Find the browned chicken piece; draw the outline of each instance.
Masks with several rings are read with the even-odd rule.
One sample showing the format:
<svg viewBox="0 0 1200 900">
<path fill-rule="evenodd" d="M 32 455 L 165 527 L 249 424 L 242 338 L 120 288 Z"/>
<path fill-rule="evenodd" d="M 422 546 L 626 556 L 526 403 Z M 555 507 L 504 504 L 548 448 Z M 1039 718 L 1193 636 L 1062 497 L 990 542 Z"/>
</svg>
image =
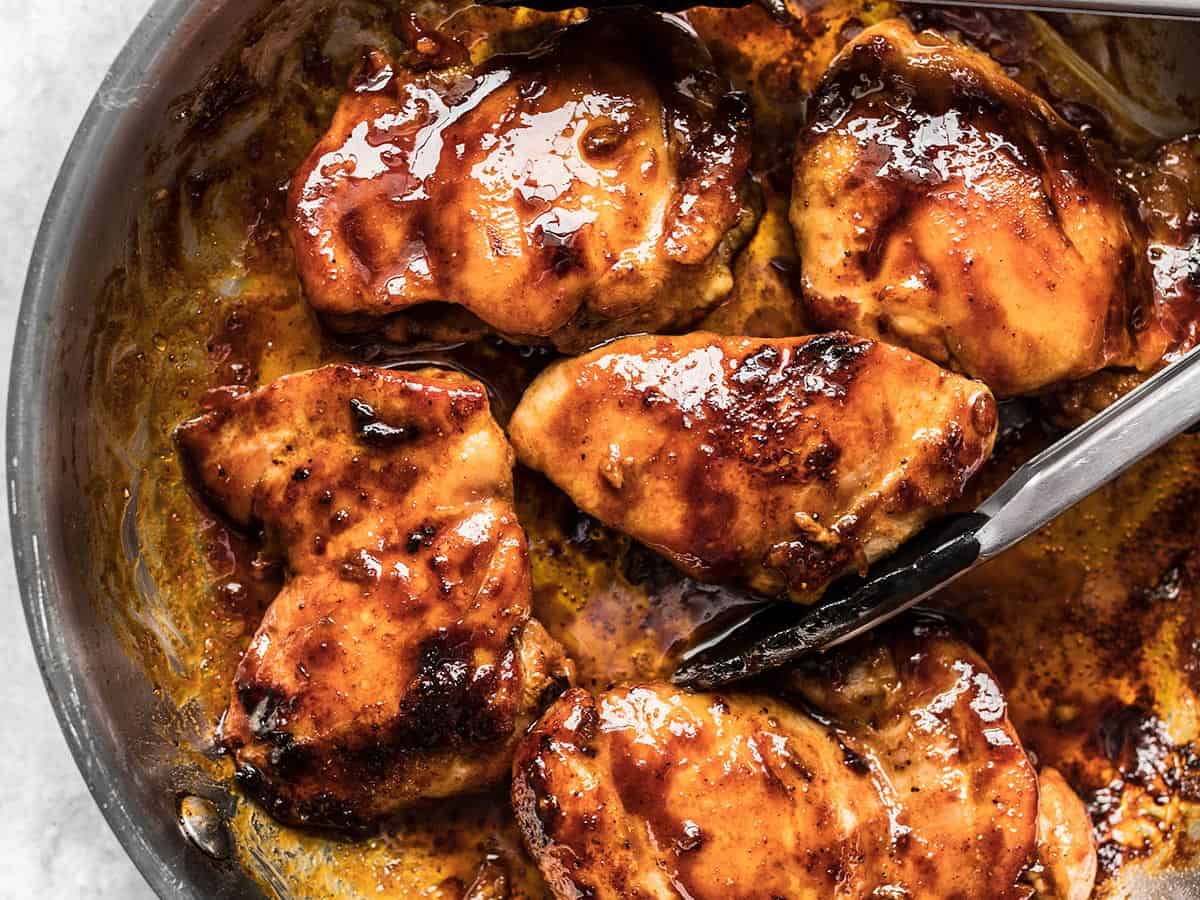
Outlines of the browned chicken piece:
<svg viewBox="0 0 1200 900">
<path fill-rule="evenodd" d="M 510 435 L 521 462 L 548 475 L 580 508 L 666 556 L 685 572 L 704 581 L 739 580 L 758 591 L 812 601 L 833 578 L 888 554 L 917 530 L 935 510 L 953 500 L 991 451 L 997 423 L 994 399 L 984 385 L 950 373 L 906 351 L 843 333 L 787 339 L 757 339 L 697 333 L 679 337 L 636 336 L 614 342 L 583 356 L 553 364 L 528 388 L 510 423 Z"/>
<path fill-rule="evenodd" d="M 554 704 L 521 744 L 514 761 L 513 804 L 527 844 L 556 898 L 855 898 L 1012 898 L 1029 896 L 1020 880 L 1038 850 L 1038 778 L 1007 717 L 1005 701 L 992 675 L 974 652 L 951 637 L 918 629 L 885 646 L 872 643 L 862 655 L 839 653 L 811 677 L 798 677 L 798 686 L 816 708 L 812 714 L 760 693 L 690 694 L 661 683 L 619 687 L 594 697 L 580 688 L 569 691 Z"/>
<path fill-rule="evenodd" d="M 422 798 L 447 796 L 493 784 L 506 771 L 514 742 L 550 695 L 569 683 L 569 666 L 558 646 L 530 616 L 530 574 L 525 538 L 512 506 L 512 450 L 491 415 L 484 387 L 456 373 L 415 374 L 340 364 L 284 377 L 255 392 L 227 395 L 215 408 L 179 427 L 176 438 L 186 465 L 209 502 L 241 528 L 262 528 L 268 553 L 283 561 L 287 579 L 242 658 L 222 728 L 223 742 L 236 753 L 240 778 L 274 815 L 292 822 L 341 826 L 365 822 Z"/>
<path fill-rule="evenodd" d="M 1044 768 L 1039 775 L 1039 862 L 1042 870 L 1037 877 L 1039 883 L 1039 896 L 1051 897 L 1057 900 L 1087 900 L 1091 897 L 1096 878 L 1098 861 L 1091 820 L 1083 803 L 1056 769 Z"/>
<path fill-rule="evenodd" d="M 1148 162 L 1131 164 L 1121 172 L 1122 181 L 1132 196 L 1137 212 L 1139 243 L 1144 246 L 1146 277 L 1152 286 L 1153 311 L 1138 334 L 1137 368 L 1106 370 L 1053 391 L 1042 401 L 1051 420 L 1068 429 L 1081 424 L 1144 381 L 1155 369 L 1176 360 L 1200 343 L 1200 135 L 1189 135 L 1163 146 Z"/>
<path fill-rule="evenodd" d="M 1140 341 L 1142 367 L 1177 359 L 1200 342 L 1200 133 L 1167 144 L 1146 164 L 1136 165 L 1124 175 L 1137 200 L 1139 218 L 1145 232 L 1146 254 L 1153 284 L 1154 313 Z"/>
<path fill-rule="evenodd" d="M 1114 179 L 1100 166 L 1086 140 L 1040 99 L 1008 78 L 992 59 L 929 31 L 915 34 L 900 20 L 888 20 L 864 31 L 838 55 L 817 92 L 813 115 L 797 147 L 791 217 L 803 263 L 802 288 L 810 316 L 819 328 L 840 328 L 903 345 L 942 364 L 984 380 L 1000 397 L 1028 393 L 1111 366 L 1141 364 L 1137 339 L 1150 317 L 1150 292 L 1139 276 L 1142 265 Z"/>
<path fill-rule="evenodd" d="M 691 326 L 731 290 L 730 257 L 754 223 L 745 201 L 750 144 L 749 106 L 709 71 L 707 55 L 696 38 L 666 18 L 626 13 L 600 16 L 557 32 L 550 45 L 530 54 L 497 56 L 478 66 L 467 65 L 465 51 L 439 36 L 421 32 L 407 66 L 374 54 L 342 101 L 327 133 L 294 177 L 290 194 L 292 243 L 308 300 L 329 324 L 343 331 L 385 326 L 394 339 L 416 334 L 455 338 L 485 327 L 522 342 L 548 343 L 572 353 L 622 333 L 684 329 Z"/>
</svg>

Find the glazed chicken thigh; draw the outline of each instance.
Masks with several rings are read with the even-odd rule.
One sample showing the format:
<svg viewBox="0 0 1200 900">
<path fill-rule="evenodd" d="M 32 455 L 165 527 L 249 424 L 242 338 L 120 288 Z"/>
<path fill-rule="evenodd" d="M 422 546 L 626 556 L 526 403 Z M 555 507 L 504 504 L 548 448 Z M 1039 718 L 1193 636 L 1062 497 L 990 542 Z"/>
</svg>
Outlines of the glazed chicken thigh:
<svg viewBox="0 0 1200 900">
<path fill-rule="evenodd" d="M 659 552 L 700 581 L 738 580 L 759 591 L 812 601 L 833 578 L 888 554 L 919 528 L 935 510 L 959 496 L 963 486 L 990 453 L 997 424 L 995 403 L 987 388 L 897 348 L 841 333 L 793 339 L 751 339 L 697 333 L 680 337 L 632 336 L 551 366 L 528 388 L 510 423 L 510 435 L 521 462 L 548 475 L 581 509 Z"/>
<path fill-rule="evenodd" d="M 802 288 L 808 314 L 819 328 L 838 328 L 903 345 L 942 364 L 984 380 L 1000 397 L 1028 393 L 1111 366 L 1153 366 L 1158 358 L 1138 348 L 1138 336 L 1152 314 L 1138 249 L 1114 181 L 1099 165 L 1085 139 L 1044 102 L 1007 77 L 992 59 L 929 31 L 915 34 L 901 20 L 888 20 L 864 31 L 839 53 L 816 93 L 814 111 L 797 147 L 791 215 L 802 263 Z"/>
<path fill-rule="evenodd" d="M 689 694 L 661 683 L 619 687 L 594 696 L 577 688 L 561 696 L 524 740 L 514 762 L 513 803 L 528 847 L 556 898 L 880 898 L 1001 898 L 1029 896 L 1028 886 L 1018 883 L 1038 849 L 1038 778 L 1009 721 L 1003 696 L 987 667 L 972 650 L 950 636 L 918 625 L 886 643 L 869 642 L 825 660 L 818 671 L 797 675 L 792 689 L 816 708 L 811 714 L 761 693 Z"/>
<path fill-rule="evenodd" d="M 1122 174 L 1139 199 L 1138 217 L 1144 229 L 1146 256 L 1152 278 L 1155 314 L 1141 339 L 1147 361 L 1173 362 L 1200 342 L 1200 134 L 1192 134 L 1166 144 L 1147 163 L 1135 164 Z"/>
<path fill-rule="evenodd" d="M 1153 312 L 1138 333 L 1137 367 L 1102 370 L 1083 380 L 1058 386 L 1043 399 L 1042 405 L 1049 419 L 1059 428 L 1077 427 L 1147 379 L 1158 368 L 1178 360 L 1200 342 L 1200 134 L 1191 134 L 1162 146 L 1148 161 L 1129 163 L 1119 171 L 1123 184 L 1135 200 L 1140 243 L 1144 252 L 1145 276 L 1152 288 Z"/>
<path fill-rule="evenodd" d="M 749 144 L 749 107 L 707 68 L 707 55 L 697 40 L 672 19 L 629 13 L 599 16 L 560 31 L 548 45 L 531 54 L 500 56 L 474 67 L 463 49 L 427 32 L 416 38 L 412 59 L 396 63 L 375 52 L 342 101 L 330 128 L 292 181 L 290 234 L 306 296 L 325 321 L 341 331 L 383 327 L 397 340 L 416 334 L 456 338 L 485 327 L 515 339 L 576 352 L 620 333 L 686 329 L 731 291 L 730 255 L 754 223 L 745 199 Z"/>
<path fill-rule="evenodd" d="M 341 365 L 290 375 L 252 393 L 232 396 L 177 430 L 179 449 L 208 501 L 240 527 L 264 529 L 268 553 L 283 559 L 287 579 L 242 658 L 223 725 L 223 740 L 236 754 L 241 780 L 279 818 L 302 823 L 342 825 L 364 822 L 421 798 L 446 796 L 492 784 L 506 771 L 515 739 L 536 714 L 544 696 L 565 686 L 571 673 L 559 647 L 530 616 L 530 575 L 525 538 L 512 507 L 512 450 L 491 416 L 484 387 L 455 373 L 417 374 Z"/>
</svg>

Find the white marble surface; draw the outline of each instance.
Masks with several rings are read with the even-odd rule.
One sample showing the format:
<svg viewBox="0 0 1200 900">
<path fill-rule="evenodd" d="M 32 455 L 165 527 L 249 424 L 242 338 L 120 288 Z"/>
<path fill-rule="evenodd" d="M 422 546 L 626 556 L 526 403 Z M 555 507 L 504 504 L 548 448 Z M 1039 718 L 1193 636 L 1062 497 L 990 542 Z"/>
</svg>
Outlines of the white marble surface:
<svg viewBox="0 0 1200 900">
<path fill-rule="evenodd" d="M 87 791 L 60 732 L 41 683 L 24 623 L 11 558 L 7 513 L 0 518 L 0 656 L 6 671 L 0 682 L 0 898 L 104 898 L 142 900 L 153 895 L 111 833 Z M 0 350 L 3 354 L 2 380 L 6 389 L 14 328 L 27 262 L 41 213 L 64 152 L 103 74 L 150 3 L 145 0 L 0 0 L 0 108 L 0 157 L 6 169 L 0 213 Z"/>
</svg>

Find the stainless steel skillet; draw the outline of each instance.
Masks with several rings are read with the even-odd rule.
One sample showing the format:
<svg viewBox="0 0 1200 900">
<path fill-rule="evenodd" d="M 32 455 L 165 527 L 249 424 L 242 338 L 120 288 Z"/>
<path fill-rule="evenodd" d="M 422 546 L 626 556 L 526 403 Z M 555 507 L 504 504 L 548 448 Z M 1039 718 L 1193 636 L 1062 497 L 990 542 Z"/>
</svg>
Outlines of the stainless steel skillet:
<svg viewBox="0 0 1200 900">
<path fill-rule="evenodd" d="M 86 357 L 93 324 L 91 302 L 123 253 L 131 222 L 146 203 L 141 175 L 155 145 L 170 146 L 171 101 L 200 82 L 239 36 L 242 27 L 266 9 L 283 5 L 314 6 L 297 0 L 158 0 L 106 77 L 71 148 L 46 211 L 29 271 L 16 338 L 8 415 L 10 509 L 15 556 L 30 632 L 50 697 L 79 767 L 112 828 L 154 890 L 163 898 L 261 897 L 260 887 L 230 860 L 212 860 L 186 839 L 178 825 L 179 789 L 217 796 L 220 790 L 196 773 L 175 771 L 172 743 L 149 724 L 167 715 L 143 671 L 126 653 L 102 615 L 85 573 L 105 561 L 87 557 L 83 532 L 89 472 L 80 464 L 76 448 L 93 424 L 80 387 L 88 376 Z M 1185 82 L 1200 31 L 1180 31 L 1176 38 L 1161 34 L 1163 74 Z M 1160 896 L 1184 897 L 1186 888 L 1160 883 Z"/>
<path fill-rule="evenodd" d="M 95 315 L 91 303 L 121 257 L 134 218 L 145 201 L 143 179 L 148 152 L 171 128 L 170 104 L 179 94 L 199 83 L 247 22 L 273 3 L 211 0 L 157 0 L 126 44 L 99 87 L 66 156 L 46 208 L 31 259 L 15 335 L 7 416 L 9 510 L 15 563 L 30 634 L 48 694 L 74 758 L 98 806 L 134 863 L 159 897 L 186 900 L 263 896 L 255 882 L 231 861 L 211 859 L 181 833 L 172 746 L 150 724 L 170 715 L 145 674 L 120 644 L 85 576 L 90 567 L 103 564 L 83 553 L 87 473 L 81 469 L 75 447 L 86 435 L 91 411 L 83 404 L 87 346 Z M 185 773 L 183 784 L 204 792 L 201 776 Z"/>
</svg>

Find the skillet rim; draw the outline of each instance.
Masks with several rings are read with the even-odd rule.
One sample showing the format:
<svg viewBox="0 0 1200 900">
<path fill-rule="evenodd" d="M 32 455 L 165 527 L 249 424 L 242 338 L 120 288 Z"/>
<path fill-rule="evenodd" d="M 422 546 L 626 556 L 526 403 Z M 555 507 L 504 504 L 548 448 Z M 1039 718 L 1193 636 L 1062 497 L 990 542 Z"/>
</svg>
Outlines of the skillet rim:
<svg viewBox="0 0 1200 900">
<path fill-rule="evenodd" d="M 61 526 L 51 483 L 63 475 L 45 471 L 53 419 L 50 370 L 59 358 L 62 341 L 55 333 L 56 317 L 70 310 L 71 298 L 67 292 L 69 270 L 87 236 L 77 212 L 98 192 L 96 173 L 113 153 L 110 143 L 122 126 L 135 119 L 145 104 L 171 92 L 159 77 L 174 52 L 186 47 L 209 17 L 229 5 L 218 0 L 154 0 L 102 78 L 64 156 L 42 216 L 28 266 L 14 336 L 6 420 L 9 519 L 14 566 L 29 635 L 43 683 L 62 732 L 90 794 L 131 861 L 158 897 L 201 900 L 213 896 L 216 883 L 198 884 L 183 859 L 195 851 L 182 839 L 171 848 L 149 826 L 150 813 L 129 788 L 129 773 L 121 767 L 114 737 L 81 688 L 87 679 L 60 619 L 67 592 L 60 589 L 54 569 L 63 564 L 64 549 L 52 537 Z M 235 895 L 262 896 L 244 884 L 234 889 Z"/>
</svg>

